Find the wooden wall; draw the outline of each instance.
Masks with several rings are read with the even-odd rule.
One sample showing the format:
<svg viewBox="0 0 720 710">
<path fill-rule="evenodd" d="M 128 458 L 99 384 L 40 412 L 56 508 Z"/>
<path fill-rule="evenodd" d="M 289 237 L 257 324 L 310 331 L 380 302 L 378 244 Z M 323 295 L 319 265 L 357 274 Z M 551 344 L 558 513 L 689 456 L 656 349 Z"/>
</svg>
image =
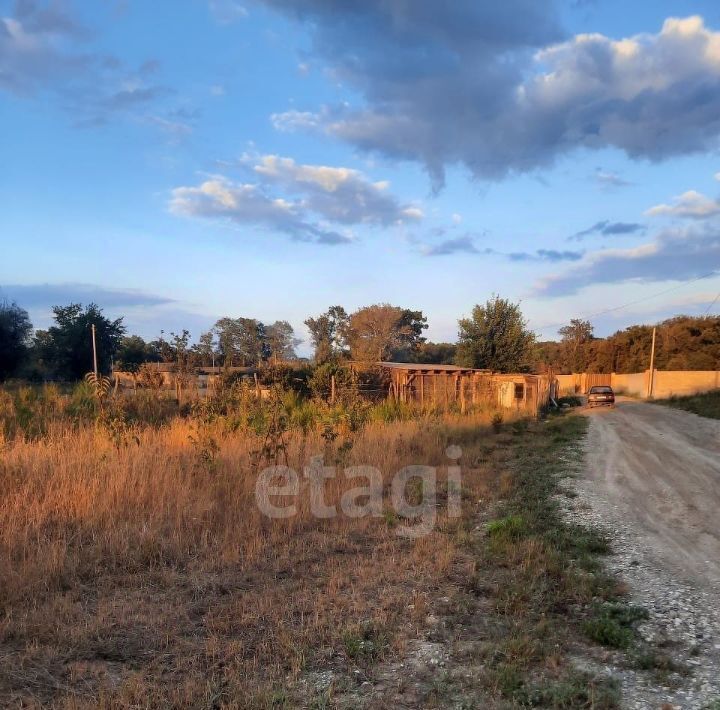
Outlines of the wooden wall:
<svg viewBox="0 0 720 710">
<path fill-rule="evenodd" d="M 550 391 L 550 378 L 545 376 L 517 374 L 501 375 L 468 371 L 420 371 L 409 369 L 392 368 L 390 372 L 391 380 L 389 396 L 400 402 L 417 404 L 431 408 L 447 409 L 454 407 L 464 411 L 475 405 L 486 405 L 500 408 L 522 410 L 535 414 L 547 405 Z"/>
</svg>

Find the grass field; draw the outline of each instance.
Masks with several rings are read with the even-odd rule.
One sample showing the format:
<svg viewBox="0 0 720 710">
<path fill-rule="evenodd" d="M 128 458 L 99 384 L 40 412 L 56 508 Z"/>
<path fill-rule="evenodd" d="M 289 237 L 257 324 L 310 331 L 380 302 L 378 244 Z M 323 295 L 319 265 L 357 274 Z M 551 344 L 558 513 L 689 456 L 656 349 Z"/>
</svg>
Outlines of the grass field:
<svg viewBox="0 0 720 710">
<path fill-rule="evenodd" d="M 200 413 L 156 417 L 160 423 L 149 424 L 74 400 L 60 402 L 26 393 L 21 400 L 5 397 L 0 483 L 4 494 L 0 506 L 0 704 L 27 707 L 307 707 L 362 706 L 355 694 L 358 677 L 370 683 L 383 665 L 402 658 L 413 640 L 427 637 L 427 620 L 437 615 L 444 621 L 433 633 L 451 650 L 466 636 L 465 652 L 478 672 L 470 678 L 432 677 L 420 698 L 423 707 L 440 707 L 465 698 L 471 707 L 534 705 L 605 708 L 616 706 L 615 689 L 574 671 L 565 655 L 570 641 L 585 637 L 593 602 L 620 600 L 617 583 L 603 575 L 597 560 L 607 544 L 591 531 L 566 527 L 555 502 L 561 476 L 576 463 L 585 420 L 574 415 L 543 422 L 505 422 L 487 411 L 466 415 L 377 411 L 360 417 L 303 417 L 285 407 L 281 426 L 271 412 L 257 425 L 258 412 Z M 258 467 L 280 447 L 290 466 L 300 471 L 311 455 L 323 454 L 326 465 L 372 465 L 382 472 L 385 503 L 379 517 L 319 519 L 311 514 L 306 488 L 302 487 L 295 517 L 271 521 L 259 512 L 254 496 Z M 402 522 L 386 499 L 393 474 L 409 463 L 438 467 L 437 521 L 431 533 L 414 539 L 396 534 Z M 447 516 L 447 446 L 461 446 L 463 477 L 461 517 Z M 325 482 L 325 502 L 336 504 L 354 483 L 338 476 Z M 315 671 L 331 671 L 333 682 L 319 691 L 302 680 Z M 367 707 L 393 707 L 374 700 Z"/>
<path fill-rule="evenodd" d="M 720 419 L 720 390 L 716 390 L 707 393 L 689 396 L 679 397 L 674 397 L 664 400 L 657 400 L 656 403 L 692 412 L 701 416 L 716 419 Z"/>
</svg>

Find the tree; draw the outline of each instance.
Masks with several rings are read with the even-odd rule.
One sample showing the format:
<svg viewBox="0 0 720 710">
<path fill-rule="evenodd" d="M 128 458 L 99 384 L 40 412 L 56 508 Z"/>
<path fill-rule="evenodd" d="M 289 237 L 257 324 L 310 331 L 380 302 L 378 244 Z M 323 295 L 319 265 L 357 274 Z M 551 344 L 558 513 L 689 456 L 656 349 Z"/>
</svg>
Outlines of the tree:
<svg viewBox="0 0 720 710">
<path fill-rule="evenodd" d="M 456 355 L 457 347 L 455 344 L 447 343 L 440 343 L 426 342 L 420 344 L 416 351 L 411 356 L 410 362 L 425 364 L 454 364 Z"/>
<path fill-rule="evenodd" d="M 176 354 L 171 345 L 164 337 L 164 330 L 161 329 L 159 338 L 149 343 L 147 348 L 152 352 L 154 360 L 164 363 L 173 363 L 176 359 Z"/>
<path fill-rule="evenodd" d="M 175 355 L 175 362 L 179 371 L 183 371 L 187 370 L 189 366 L 190 354 L 189 344 L 190 338 L 190 333 L 187 329 L 183 329 L 181 333 L 177 334 L 173 332 L 170 333 L 171 337 L 170 346 Z"/>
<path fill-rule="evenodd" d="M 583 343 L 578 350 L 582 355 L 582 368 L 572 368 L 568 366 L 567 343 L 550 342 L 540 343 L 537 349 L 537 364 L 553 367 L 557 371 L 575 370 L 602 373 L 616 372 L 620 374 L 645 371 L 649 366 L 653 327 L 649 325 L 632 325 L 605 338 L 594 338 Z M 712 370 L 720 368 L 720 318 L 716 316 L 693 317 L 680 315 L 657 324 L 657 334 L 655 360 L 656 368 L 663 370 Z"/>
<path fill-rule="evenodd" d="M 581 372 L 585 371 L 587 364 L 587 356 L 585 350 L 585 346 L 593 340 L 593 327 L 589 321 L 578 319 L 572 319 L 569 325 L 560 328 L 558 332 L 562 339 L 562 347 L 564 363 L 564 369 L 574 372 Z"/>
<path fill-rule="evenodd" d="M 118 369 L 128 372 L 134 375 L 138 372 L 143 364 L 147 362 L 156 361 L 158 358 L 153 349 L 140 336 L 134 335 L 122 338 L 118 349 L 117 356 Z"/>
<path fill-rule="evenodd" d="M 14 374 L 27 356 L 32 328 L 28 313 L 15 303 L 0 302 L 0 382 Z"/>
<path fill-rule="evenodd" d="M 348 316 L 343 306 L 332 306 L 324 313 L 315 318 L 308 318 L 304 322 L 309 329 L 314 350 L 314 357 L 316 364 L 322 364 L 334 360 L 343 355 L 345 350 L 348 321 Z"/>
<path fill-rule="evenodd" d="M 519 306 L 495 295 L 483 305 L 476 305 L 473 309 L 471 318 L 459 320 L 459 340 L 456 361 L 459 366 L 492 370 L 498 372 L 522 371 L 527 369 L 535 341 L 535 336 L 528 328 Z"/>
<path fill-rule="evenodd" d="M 213 366 L 215 363 L 215 359 L 218 354 L 216 346 L 215 333 L 212 329 L 201 334 L 198 340 L 198 343 L 193 346 L 192 350 L 198 362 L 202 366 Z"/>
<path fill-rule="evenodd" d="M 427 328 L 427 320 L 420 311 L 414 311 L 387 304 L 377 304 L 359 309 L 350 316 L 347 328 L 347 338 L 352 358 L 359 361 L 374 362 L 390 359 L 396 355 L 405 358 L 409 357 L 425 339 L 422 336 L 422 331 Z"/>
<path fill-rule="evenodd" d="M 111 363 L 118 351 L 125 329 L 121 318 L 111 320 L 103 316 L 102 309 L 92 302 L 85 308 L 80 304 L 72 304 L 62 307 L 57 306 L 53 308 L 54 318 L 56 325 L 51 327 L 40 337 L 36 338 L 36 344 L 40 351 L 40 356 L 48 365 L 55 376 L 65 379 L 80 379 L 93 368 L 93 358 L 91 326 L 95 324 L 98 365 L 100 372 L 110 372 Z"/>
<path fill-rule="evenodd" d="M 295 349 L 302 341 L 294 336 L 294 330 L 288 321 L 277 321 L 265 327 L 265 334 L 270 356 L 276 365 L 279 361 L 296 359 Z"/>
<path fill-rule="evenodd" d="M 262 360 L 267 359 L 269 352 L 266 335 L 266 329 L 263 323 L 255 319 L 247 318 L 240 318 L 234 319 L 226 317 L 218 320 L 214 327 L 218 337 L 218 343 L 223 362 L 226 367 L 231 367 L 239 364 L 244 366 L 259 364 Z"/>
</svg>

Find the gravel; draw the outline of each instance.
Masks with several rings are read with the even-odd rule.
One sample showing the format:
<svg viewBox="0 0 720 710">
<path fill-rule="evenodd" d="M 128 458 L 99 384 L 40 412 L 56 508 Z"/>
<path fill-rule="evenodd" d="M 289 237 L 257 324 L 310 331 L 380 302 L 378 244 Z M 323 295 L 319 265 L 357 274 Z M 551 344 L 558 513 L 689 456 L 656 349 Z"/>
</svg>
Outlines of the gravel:
<svg viewBox="0 0 720 710">
<path fill-rule="evenodd" d="M 645 607 L 650 617 L 638 627 L 640 635 L 651 646 L 672 659 L 683 672 L 639 671 L 628 668 L 628 658 L 618 653 L 604 654 L 604 662 L 589 658 L 576 660 L 577 666 L 593 669 L 614 678 L 620 683 L 624 707 L 634 709 L 661 708 L 704 709 L 720 702 L 720 589 L 707 589 L 681 578 L 658 562 L 651 547 L 643 542 L 643 531 L 623 512 L 607 500 L 600 481 L 580 477 L 565 480 L 565 484 L 576 496 L 562 498 L 565 510 L 572 521 L 601 529 L 610 539 L 613 552 L 606 560 L 607 569 L 619 577 L 628 586 L 630 603 Z"/>
</svg>

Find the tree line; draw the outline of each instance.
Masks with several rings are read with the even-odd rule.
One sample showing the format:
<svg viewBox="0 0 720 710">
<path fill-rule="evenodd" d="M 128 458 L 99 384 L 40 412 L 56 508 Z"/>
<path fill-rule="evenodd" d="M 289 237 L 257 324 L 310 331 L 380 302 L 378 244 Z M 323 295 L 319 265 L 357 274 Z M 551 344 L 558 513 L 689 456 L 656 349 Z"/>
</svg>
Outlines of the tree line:
<svg viewBox="0 0 720 710">
<path fill-rule="evenodd" d="M 536 347 L 537 369 L 542 371 L 551 367 L 556 373 L 589 372 L 607 373 L 614 372 L 623 374 L 643 371 L 649 368 L 652 343 L 653 325 L 634 325 L 605 338 L 595 337 L 592 324 L 586 320 L 574 319 L 560 330 L 561 341 L 539 342 Z M 681 315 L 664 320 L 656 325 L 655 368 L 663 370 L 716 370 L 720 368 L 720 318 L 716 316 L 693 317 Z"/>
<path fill-rule="evenodd" d="M 339 304 L 303 321 L 309 332 L 314 364 L 392 361 L 415 363 L 446 364 L 504 372 L 552 371 L 557 372 L 636 372 L 648 368 L 653 326 L 632 326 L 606 338 L 595 338 L 592 323 L 577 318 L 559 330 L 560 341 L 537 342 L 518 304 L 495 295 L 473 308 L 470 317 L 459 319 L 457 343 L 429 343 L 423 334 L 429 325 L 422 311 L 385 304 L 368 305 L 350 313 Z M 190 331 L 163 333 L 151 342 L 127 333 L 123 318 L 109 319 L 97 304 L 74 304 L 53 307 L 53 326 L 34 331 L 27 312 L 18 303 L 0 303 L 0 380 L 16 377 L 34 380 L 80 380 L 92 367 L 91 325 L 95 326 L 99 370 L 106 374 L 113 367 L 135 373 L 147 362 L 175 363 L 179 368 L 257 366 L 298 360 L 296 349 L 301 342 L 289 322 L 282 320 L 267 324 L 249 317 L 223 317 L 192 343 Z M 660 369 L 717 369 L 720 363 L 720 317 L 694 318 L 680 315 L 657 325 L 656 366 Z"/>
</svg>

